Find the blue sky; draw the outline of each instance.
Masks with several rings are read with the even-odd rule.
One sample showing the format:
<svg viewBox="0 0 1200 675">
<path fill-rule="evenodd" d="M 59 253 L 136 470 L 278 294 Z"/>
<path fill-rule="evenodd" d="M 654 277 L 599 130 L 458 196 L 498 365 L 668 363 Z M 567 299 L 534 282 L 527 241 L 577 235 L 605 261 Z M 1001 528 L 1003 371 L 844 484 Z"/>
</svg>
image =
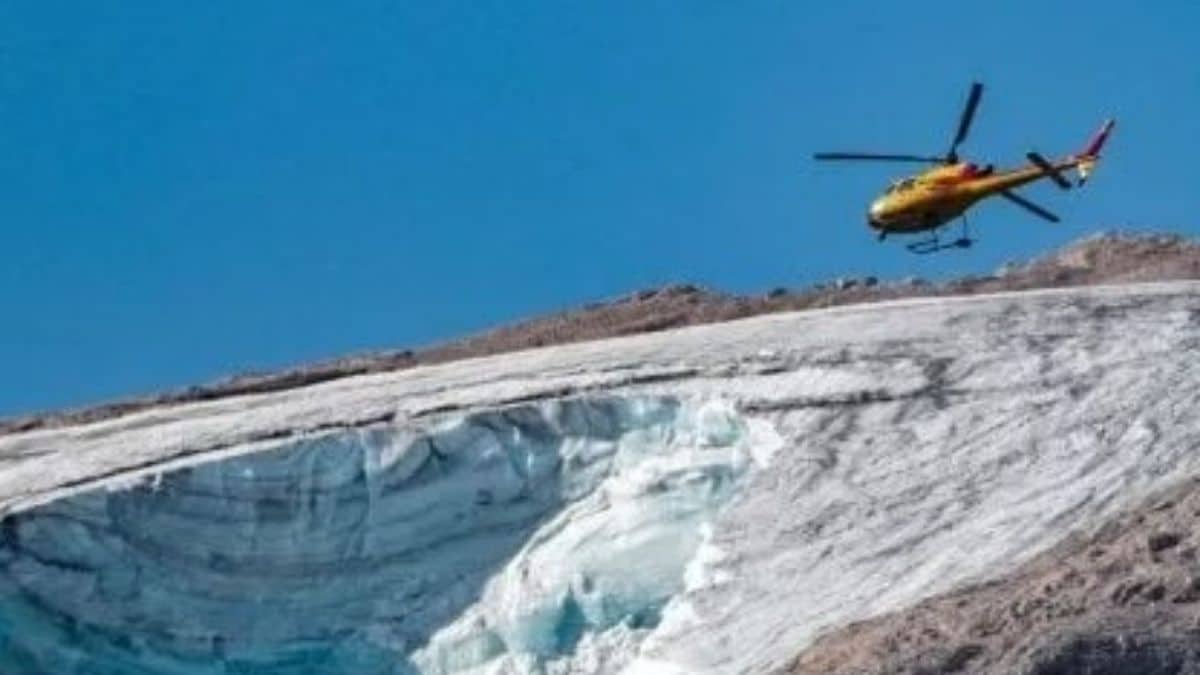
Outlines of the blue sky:
<svg viewBox="0 0 1200 675">
<path fill-rule="evenodd" d="M 123 3 L 13 2 L 0 7 L 0 373 L 0 414 L 82 404 L 372 348 L 414 346 L 649 286 L 684 280 L 744 293 L 850 275 L 939 277 L 988 270 L 1104 228 L 1197 231 L 1194 158 L 1200 155 L 1200 5 L 1190 2 L 818 3 L 774 2 L 168 3 L 131 0 Z M 1065 218 L 1053 227 L 1003 203 L 983 205 L 972 218 L 982 242 L 973 251 L 919 258 L 873 240 L 862 219 L 867 201 L 905 165 L 819 165 L 808 160 L 814 150 L 944 151 L 970 80 L 988 87 L 964 156 L 1006 164 L 1034 146 L 1047 155 L 1075 150 L 1107 114 L 1120 118 L 1105 161 L 1089 188 L 1066 195 L 1038 185 L 1025 192 Z"/>
</svg>

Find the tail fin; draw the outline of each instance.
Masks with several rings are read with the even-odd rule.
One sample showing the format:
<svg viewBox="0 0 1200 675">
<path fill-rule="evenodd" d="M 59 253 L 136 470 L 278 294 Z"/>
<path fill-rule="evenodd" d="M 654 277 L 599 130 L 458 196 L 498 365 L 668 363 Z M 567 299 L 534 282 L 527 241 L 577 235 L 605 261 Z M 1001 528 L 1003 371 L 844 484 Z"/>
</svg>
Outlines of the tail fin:
<svg viewBox="0 0 1200 675">
<path fill-rule="evenodd" d="M 1101 128 L 1089 141 L 1081 153 L 1076 155 L 1077 163 L 1076 168 L 1079 176 L 1078 185 L 1082 186 L 1088 179 L 1100 157 L 1100 152 L 1115 124 L 1115 119 L 1107 119 Z"/>
</svg>

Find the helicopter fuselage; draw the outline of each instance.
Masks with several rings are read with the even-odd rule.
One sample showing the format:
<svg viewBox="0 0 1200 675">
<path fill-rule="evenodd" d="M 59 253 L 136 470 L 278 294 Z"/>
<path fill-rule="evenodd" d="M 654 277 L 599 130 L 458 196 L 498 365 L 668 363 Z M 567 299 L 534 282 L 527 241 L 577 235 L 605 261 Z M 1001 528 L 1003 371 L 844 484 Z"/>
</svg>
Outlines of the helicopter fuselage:
<svg viewBox="0 0 1200 675">
<path fill-rule="evenodd" d="M 892 183 L 870 206 L 867 216 L 868 225 L 882 234 L 893 233 L 915 233 L 935 229 L 960 216 L 979 201 L 1048 176 L 1044 169 L 1033 164 L 1009 171 L 996 172 L 990 166 L 982 167 L 969 163 L 953 163 L 939 166 L 911 177 Z M 1056 172 L 1077 167 L 1086 159 L 1073 157 L 1052 164 Z"/>
</svg>

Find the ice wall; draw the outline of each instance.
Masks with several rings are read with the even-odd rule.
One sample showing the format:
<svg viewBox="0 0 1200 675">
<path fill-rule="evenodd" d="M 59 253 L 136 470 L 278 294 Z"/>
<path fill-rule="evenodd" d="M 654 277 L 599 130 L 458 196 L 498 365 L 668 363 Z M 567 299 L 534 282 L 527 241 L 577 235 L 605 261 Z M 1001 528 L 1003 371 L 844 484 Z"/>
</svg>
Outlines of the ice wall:
<svg viewBox="0 0 1200 675">
<path fill-rule="evenodd" d="M 753 467 L 751 444 L 760 457 L 778 441 L 719 401 L 688 405 L 666 397 L 570 399 L 475 413 L 422 430 L 392 424 L 286 442 L 264 451 L 180 469 L 129 488 L 80 494 L 5 518 L 0 541 L 0 660 L 7 673 L 387 673 L 534 672 L 546 666 L 561 672 L 618 668 L 657 619 L 660 608 L 683 586 L 685 569 L 701 545 L 702 531 Z"/>
</svg>

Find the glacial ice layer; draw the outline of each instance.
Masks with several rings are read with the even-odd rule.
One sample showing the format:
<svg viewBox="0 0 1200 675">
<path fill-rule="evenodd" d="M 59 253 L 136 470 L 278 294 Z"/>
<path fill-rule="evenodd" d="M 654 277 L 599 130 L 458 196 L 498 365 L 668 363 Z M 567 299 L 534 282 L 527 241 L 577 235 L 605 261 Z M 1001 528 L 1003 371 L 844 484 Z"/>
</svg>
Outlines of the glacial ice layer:
<svg viewBox="0 0 1200 675">
<path fill-rule="evenodd" d="M 696 568 L 707 525 L 778 439 L 762 423 L 748 422 L 720 400 L 687 404 L 668 397 L 601 397 L 569 399 L 466 414 L 425 429 L 383 423 L 289 440 L 260 451 L 178 468 L 137 484 L 77 494 L 5 517 L 0 542 L 0 661 L 9 673 L 409 673 L 613 671 L 621 666 Z"/>
</svg>

